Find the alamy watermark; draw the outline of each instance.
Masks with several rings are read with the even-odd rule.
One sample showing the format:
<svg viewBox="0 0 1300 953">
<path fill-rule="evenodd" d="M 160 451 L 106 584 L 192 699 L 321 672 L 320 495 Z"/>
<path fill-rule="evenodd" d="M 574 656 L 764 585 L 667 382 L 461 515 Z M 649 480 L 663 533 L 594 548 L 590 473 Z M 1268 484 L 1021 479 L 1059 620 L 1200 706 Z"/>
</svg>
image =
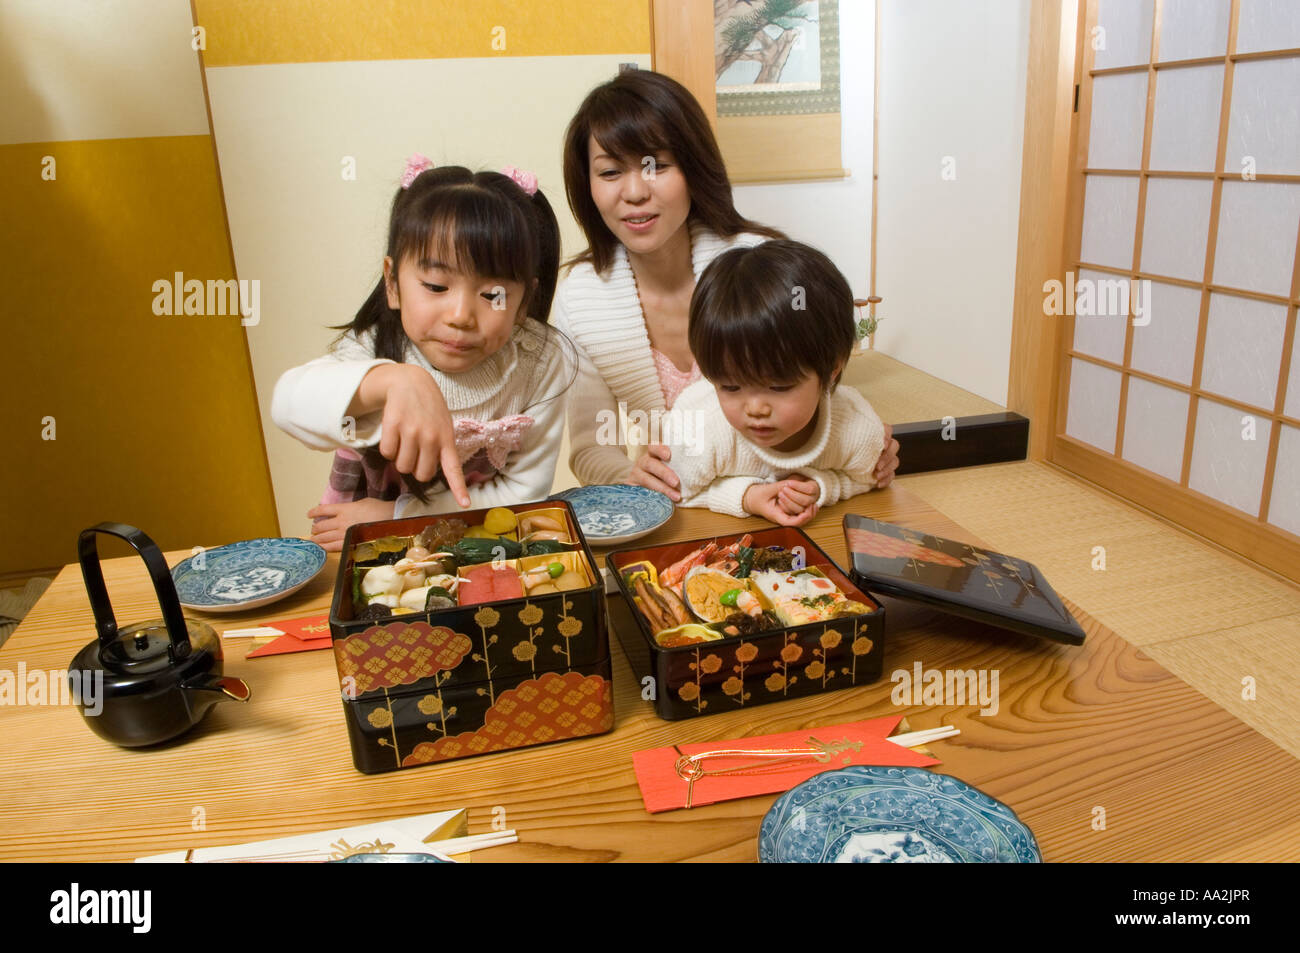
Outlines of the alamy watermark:
<svg viewBox="0 0 1300 953">
<path fill-rule="evenodd" d="M 1128 317 L 1131 313 L 1134 327 L 1144 327 L 1150 324 L 1151 281 L 1147 279 L 1131 279 L 1125 278 L 1103 279 L 1077 278 L 1074 272 L 1066 272 L 1064 283 L 1052 278 L 1043 284 L 1044 301 L 1043 314 L 1050 316 L 1070 315 L 1084 317 Z"/>
<path fill-rule="evenodd" d="M 596 416 L 596 444 L 603 446 L 627 446 L 631 444 L 644 447 L 653 444 L 684 446 L 688 455 L 694 456 L 704 452 L 702 436 L 705 415 L 703 411 L 669 410 L 628 410 L 626 402 L 619 401 L 617 411 L 607 409 L 599 411 Z"/>
<path fill-rule="evenodd" d="M 147 889 L 121 890 L 101 890 L 83 889 L 74 881 L 68 890 L 58 890 L 51 893 L 50 923 L 59 925 L 94 924 L 130 924 L 134 933 L 149 933 L 151 928 L 152 891 Z"/>
<path fill-rule="evenodd" d="M 979 714 L 983 716 L 996 715 L 999 709 L 999 670 L 924 670 L 921 661 L 916 661 L 911 670 L 901 669 L 894 671 L 889 679 L 896 684 L 891 693 L 891 701 L 898 706 L 936 705 L 953 706 L 980 705 Z"/>
<path fill-rule="evenodd" d="M 16 672 L 0 668 L 0 706 L 44 706 L 79 705 L 87 716 L 97 716 L 102 712 L 104 696 L 104 671 L 79 670 L 75 671 L 61 670 L 28 669 L 24 662 L 19 661 Z"/>
<path fill-rule="evenodd" d="M 183 272 L 175 272 L 172 279 L 157 279 L 152 285 L 153 296 L 152 309 L 157 316 L 178 315 L 222 316 L 237 314 L 241 316 L 241 324 L 246 327 L 259 325 L 260 319 L 260 279 L 235 279 L 215 280 L 185 279 Z"/>
</svg>

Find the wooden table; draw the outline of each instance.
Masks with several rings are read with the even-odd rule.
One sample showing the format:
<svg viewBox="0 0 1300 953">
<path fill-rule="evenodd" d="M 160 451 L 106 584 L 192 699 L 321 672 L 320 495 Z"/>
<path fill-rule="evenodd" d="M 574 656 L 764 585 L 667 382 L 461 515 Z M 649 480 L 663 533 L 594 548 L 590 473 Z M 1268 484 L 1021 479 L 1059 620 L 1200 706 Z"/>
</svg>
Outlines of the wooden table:
<svg viewBox="0 0 1300 953">
<path fill-rule="evenodd" d="M 1035 833 L 1047 861 L 1300 859 L 1300 763 L 1071 605 L 1089 635 L 1083 647 L 1063 647 L 888 600 L 884 677 L 874 685 L 672 723 L 659 720 L 643 700 L 616 638 L 612 641 L 617 725 L 611 734 L 369 777 L 352 768 L 333 656 L 323 651 L 251 660 L 228 646 L 226 671 L 248 681 L 254 696 L 249 704 L 222 703 L 184 740 L 151 750 L 120 750 L 90 733 L 75 708 L 0 707 L 0 859 L 123 860 L 172 850 L 246 842 L 452 808 L 469 807 L 471 833 L 487 831 L 498 806 L 522 842 L 477 853 L 474 861 L 753 861 L 760 820 L 775 798 L 770 796 L 654 815 L 644 812 L 632 767 L 631 754 L 643 748 L 801 729 L 890 714 L 906 714 L 914 729 L 954 723 L 963 734 L 933 746 L 942 771 L 964 779 L 1011 806 Z M 63 669 L 95 633 L 78 566 L 66 567 L 0 653 L 0 669 Z M 970 707 L 894 706 L 889 673 L 918 661 L 927 669 L 998 669 L 1001 709 L 989 718 Z M 896 486 L 823 511 L 809 533 L 841 565 L 847 564 L 840 519 L 848 510 L 975 544 L 980 542 L 915 496 Z M 140 559 L 105 560 L 105 573 L 118 619 L 125 624 L 159 615 Z M 326 610 L 334 584 L 336 556 L 325 572 L 292 599 L 245 615 L 206 617 L 220 629 Z M 693 509 L 679 512 L 647 544 L 743 531 L 754 524 Z M 207 830 L 192 829 L 201 807 Z"/>
</svg>

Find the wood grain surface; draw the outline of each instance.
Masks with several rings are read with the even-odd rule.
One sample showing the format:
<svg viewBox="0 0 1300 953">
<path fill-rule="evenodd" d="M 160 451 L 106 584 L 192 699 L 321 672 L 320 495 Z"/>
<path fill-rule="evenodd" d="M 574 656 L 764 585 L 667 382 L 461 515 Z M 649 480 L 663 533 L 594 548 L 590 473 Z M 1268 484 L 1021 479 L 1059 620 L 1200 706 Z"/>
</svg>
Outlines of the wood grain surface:
<svg viewBox="0 0 1300 953">
<path fill-rule="evenodd" d="M 222 703 L 184 739 L 150 750 L 120 750 L 91 734 L 73 707 L 0 707 L 0 859 L 119 860 L 192 847 L 226 845 L 452 808 L 469 807 L 471 834 L 489 830 L 496 807 L 522 842 L 476 853 L 474 861 L 754 861 L 759 824 L 774 795 L 651 816 L 643 810 L 630 756 L 642 748 L 810 728 L 889 714 L 906 714 L 914 729 L 954 723 L 964 734 L 932 746 L 942 771 L 973 784 L 1012 807 L 1034 832 L 1047 860 L 1293 860 L 1300 857 L 1300 762 L 1166 671 L 1145 654 L 1076 610 L 1089 638 L 1083 648 L 1060 646 L 886 599 L 885 676 L 877 684 L 669 724 L 654 716 L 613 637 L 616 728 L 607 735 L 372 776 L 360 775 L 352 766 L 332 654 L 322 651 L 247 661 L 233 639 L 227 646 L 226 672 L 246 679 L 254 694 L 249 704 Z M 78 568 L 68 566 L 0 653 L 0 669 L 63 669 L 95 633 Z M 997 669 L 1001 703 L 997 715 L 981 716 L 977 707 L 895 706 L 889 674 L 920 660 L 926 669 Z M 847 564 L 840 517 L 851 511 L 973 543 L 980 542 L 914 495 L 896 486 L 823 511 L 809 533 L 838 563 Z M 105 574 L 118 619 L 126 624 L 159 615 L 140 560 L 106 560 Z M 327 610 L 337 557 L 324 572 L 294 598 L 247 614 L 207 617 L 219 630 Z M 756 525 L 703 511 L 682 511 L 646 541 L 647 545 L 741 531 Z M 1105 811 L 1105 829 L 1095 829 L 1096 808 Z"/>
</svg>

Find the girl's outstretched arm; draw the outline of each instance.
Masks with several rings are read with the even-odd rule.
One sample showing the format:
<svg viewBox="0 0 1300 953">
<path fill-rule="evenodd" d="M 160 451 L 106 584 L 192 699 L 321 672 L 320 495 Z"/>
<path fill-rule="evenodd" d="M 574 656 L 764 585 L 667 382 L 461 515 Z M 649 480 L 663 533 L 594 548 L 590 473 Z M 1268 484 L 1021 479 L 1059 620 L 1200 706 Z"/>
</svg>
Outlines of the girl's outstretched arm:
<svg viewBox="0 0 1300 953">
<path fill-rule="evenodd" d="M 561 386 L 573 370 L 559 348 L 552 348 L 547 370 L 539 376 L 541 393 L 537 395 L 538 402 L 525 411 L 535 421 L 524 436 L 519 450 L 511 455 L 504 468 L 486 482 L 469 486 L 466 492 L 472 508 L 504 506 L 545 499 L 551 492 L 563 435 L 567 395 Z M 398 498 L 395 517 L 452 512 L 457 508 L 452 490 L 429 493 L 424 503 L 409 494 Z"/>
<path fill-rule="evenodd" d="M 393 461 L 398 472 L 411 474 L 417 481 L 426 482 L 441 472 L 455 500 L 463 507 L 470 504 L 455 442 L 454 425 L 442 394 L 432 376 L 418 366 L 403 364 L 389 364 L 373 368 L 363 379 L 349 410 L 350 415 L 359 418 L 381 411 L 379 450 L 384 457 Z"/>
<path fill-rule="evenodd" d="M 350 334 L 341 339 L 329 355 L 287 371 L 278 381 L 272 399 L 272 418 L 277 425 L 313 449 L 328 450 L 340 448 L 363 449 L 378 445 L 385 457 L 394 460 L 400 472 L 426 471 L 429 480 L 440 466 L 457 499 L 467 499 L 462 471 L 455 451 L 453 424 L 441 393 L 431 375 L 419 367 L 375 358 L 371 349 Z"/>
</svg>

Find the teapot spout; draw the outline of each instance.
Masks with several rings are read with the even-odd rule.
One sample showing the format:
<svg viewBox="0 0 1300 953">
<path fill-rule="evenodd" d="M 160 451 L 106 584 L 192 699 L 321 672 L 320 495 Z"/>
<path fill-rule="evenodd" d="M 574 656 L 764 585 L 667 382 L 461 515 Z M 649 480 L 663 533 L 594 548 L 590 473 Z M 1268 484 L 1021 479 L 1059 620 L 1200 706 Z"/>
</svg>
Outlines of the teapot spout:
<svg viewBox="0 0 1300 953">
<path fill-rule="evenodd" d="M 251 691 L 248 685 L 241 679 L 231 676 L 218 676 L 210 675 L 187 683 L 185 688 L 215 692 L 226 697 L 242 702 L 248 701 L 251 696 Z M 216 701 L 223 700 L 219 697 Z"/>
</svg>

